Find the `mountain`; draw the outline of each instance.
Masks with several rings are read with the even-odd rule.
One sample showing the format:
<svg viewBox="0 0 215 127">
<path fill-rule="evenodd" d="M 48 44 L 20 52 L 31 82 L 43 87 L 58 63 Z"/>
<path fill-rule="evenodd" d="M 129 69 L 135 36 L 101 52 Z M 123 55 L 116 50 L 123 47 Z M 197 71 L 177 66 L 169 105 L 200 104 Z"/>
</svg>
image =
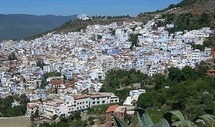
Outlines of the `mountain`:
<svg viewBox="0 0 215 127">
<path fill-rule="evenodd" d="M 177 4 L 173 4 L 169 5 L 170 6 L 162 10 L 158 10 L 154 12 L 151 12 L 141 13 L 136 17 L 143 17 L 150 14 L 150 15 L 163 14 L 177 14 L 175 15 L 186 13 L 191 13 L 193 15 L 200 15 L 204 13 L 213 14 L 215 14 L 215 0 L 183 0 Z"/>
<path fill-rule="evenodd" d="M 175 4 L 172 4 L 168 7 L 162 10 L 156 11 L 157 12 L 140 13 L 137 17 L 141 19 L 142 18 L 149 16 L 153 17 L 154 16 L 159 14 L 161 18 L 165 19 L 165 23 L 162 24 L 164 25 L 173 23 L 176 26 L 173 28 L 167 30 L 171 33 L 178 31 L 189 30 L 199 29 L 203 27 L 209 27 L 213 29 L 215 29 L 215 0 L 183 0 L 179 3 L 174 5 Z"/>
<path fill-rule="evenodd" d="M 67 16 L 63 16 L 47 15 L 39 16 L 35 15 L 19 14 L 11 14 L 7 15 L 3 14 L 0 14 L 0 42 L 1 40 L 16 39 L 21 39 L 46 31 L 53 29 L 63 24 L 68 21 L 73 20 L 77 18 L 77 15 Z"/>
<path fill-rule="evenodd" d="M 215 0 L 184 0 L 179 3 L 174 6 L 177 7 L 183 8 L 181 10 L 181 13 L 190 13 L 195 14 L 210 13 L 215 13 Z M 171 7 L 170 5 L 169 7 Z M 173 5 L 172 7 L 174 7 Z"/>
<path fill-rule="evenodd" d="M 194 14 L 211 13 L 215 13 L 215 0 L 183 0 L 177 4 L 173 4 L 169 5 L 170 6 L 162 10 L 158 11 L 159 12 L 167 12 L 167 11 L 169 12 L 180 13 L 178 14 L 183 13 L 190 13 Z M 168 11 L 171 9 L 173 9 L 172 11 Z"/>
</svg>

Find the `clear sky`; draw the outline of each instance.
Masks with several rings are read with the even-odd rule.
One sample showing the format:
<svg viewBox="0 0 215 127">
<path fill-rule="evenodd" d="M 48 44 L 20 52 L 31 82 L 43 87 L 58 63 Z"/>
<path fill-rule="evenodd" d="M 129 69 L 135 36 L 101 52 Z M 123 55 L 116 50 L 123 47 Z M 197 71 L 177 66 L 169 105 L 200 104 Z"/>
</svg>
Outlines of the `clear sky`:
<svg viewBox="0 0 215 127">
<path fill-rule="evenodd" d="M 159 10 L 164 8 L 171 4 L 175 4 L 180 2 L 182 0 L 0 0 L 0 14 L 28 14 L 45 15 L 49 14 L 58 15 L 65 15 L 82 14 L 86 14 L 91 16 L 96 15 L 126 15 L 128 14 L 132 16 L 136 16 L 138 14 L 142 12 Z"/>
</svg>

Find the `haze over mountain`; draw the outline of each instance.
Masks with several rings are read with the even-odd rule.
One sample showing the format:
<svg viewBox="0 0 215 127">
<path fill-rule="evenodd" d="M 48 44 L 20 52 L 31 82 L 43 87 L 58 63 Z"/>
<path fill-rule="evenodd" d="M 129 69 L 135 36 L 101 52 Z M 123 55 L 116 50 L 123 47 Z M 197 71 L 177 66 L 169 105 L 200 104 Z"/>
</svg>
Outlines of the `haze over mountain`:
<svg viewBox="0 0 215 127">
<path fill-rule="evenodd" d="M 22 39 L 27 37 L 30 36 L 41 33 L 42 32 L 47 31 L 59 26 L 68 21 L 73 20 L 77 18 L 77 15 L 67 16 L 63 16 L 47 15 L 39 16 L 35 15 L 19 14 L 11 14 L 7 15 L 3 14 L 0 14 L 0 41 L 4 40 L 15 39 Z"/>
</svg>

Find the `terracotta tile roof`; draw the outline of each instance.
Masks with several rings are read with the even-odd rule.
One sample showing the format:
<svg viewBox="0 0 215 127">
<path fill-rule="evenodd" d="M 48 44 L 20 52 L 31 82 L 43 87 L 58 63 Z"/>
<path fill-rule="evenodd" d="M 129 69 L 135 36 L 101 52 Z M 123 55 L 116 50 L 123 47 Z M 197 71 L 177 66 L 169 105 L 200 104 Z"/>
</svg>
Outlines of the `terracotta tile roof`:
<svg viewBox="0 0 215 127">
<path fill-rule="evenodd" d="M 207 70 L 207 72 L 215 72 L 215 70 Z"/>
<path fill-rule="evenodd" d="M 114 112 L 114 111 L 118 106 L 118 104 L 114 105 L 113 105 L 109 107 L 106 111 L 106 113 Z"/>
<path fill-rule="evenodd" d="M 126 110 L 126 106 L 118 106 L 115 110 L 114 112 L 125 112 Z"/>
<path fill-rule="evenodd" d="M 60 80 L 58 80 L 54 79 L 56 80 L 51 80 L 51 84 L 53 85 L 57 85 L 59 86 L 64 83 Z"/>
<path fill-rule="evenodd" d="M 110 97 L 110 95 L 106 93 L 100 93 L 98 94 L 92 94 L 91 93 L 90 98 L 94 98 L 105 97 Z"/>
<path fill-rule="evenodd" d="M 74 83 L 78 81 L 76 80 L 71 80 L 73 81 L 66 82 L 65 85 L 66 87 L 70 87 L 75 88 L 75 87 Z"/>
<path fill-rule="evenodd" d="M 80 95 L 72 95 L 72 96 L 74 99 L 75 100 L 81 99 L 88 98 L 88 96 L 84 94 Z"/>
<path fill-rule="evenodd" d="M 38 107 L 38 105 L 33 103 L 27 103 L 27 107 L 29 108 L 33 108 L 31 109 Z"/>
</svg>

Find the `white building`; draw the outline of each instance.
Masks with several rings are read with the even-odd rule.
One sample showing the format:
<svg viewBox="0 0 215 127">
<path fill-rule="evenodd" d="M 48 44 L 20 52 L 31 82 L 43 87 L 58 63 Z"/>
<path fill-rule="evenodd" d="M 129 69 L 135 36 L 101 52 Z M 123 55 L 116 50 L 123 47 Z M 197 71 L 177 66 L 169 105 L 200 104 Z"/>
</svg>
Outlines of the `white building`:
<svg viewBox="0 0 215 127">
<path fill-rule="evenodd" d="M 80 14 L 79 16 L 78 14 L 78 19 L 85 20 L 91 19 L 85 14 Z"/>
<path fill-rule="evenodd" d="M 73 95 L 69 96 L 69 95 L 60 97 L 60 100 L 54 100 L 50 102 L 43 103 L 41 108 L 40 111 L 42 112 L 42 116 L 51 119 L 52 116 L 56 114 L 57 115 L 59 116 L 62 115 L 68 116 L 71 112 L 78 111 L 83 111 L 94 106 L 100 105 L 104 105 L 112 103 L 117 103 L 119 102 L 119 98 L 112 93 L 93 93 L 95 94 L 91 94 L 87 95 L 85 94 L 77 95 Z"/>
<path fill-rule="evenodd" d="M 147 92 L 143 89 L 139 89 L 137 90 L 132 90 L 129 92 L 129 96 L 127 97 L 123 104 L 125 106 L 133 106 L 136 101 L 137 103 L 139 96 L 140 95 L 144 93 L 145 93 Z"/>
</svg>

